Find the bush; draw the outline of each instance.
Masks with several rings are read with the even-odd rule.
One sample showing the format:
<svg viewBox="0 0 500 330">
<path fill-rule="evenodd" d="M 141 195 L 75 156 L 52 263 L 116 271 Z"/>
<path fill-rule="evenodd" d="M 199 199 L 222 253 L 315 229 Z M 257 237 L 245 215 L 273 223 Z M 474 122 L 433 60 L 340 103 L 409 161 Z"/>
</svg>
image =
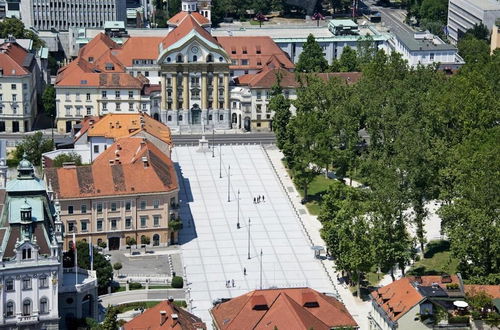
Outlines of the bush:
<svg viewBox="0 0 500 330">
<path fill-rule="evenodd" d="M 101 248 L 105 249 L 107 247 L 107 243 L 105 241 L 101 241 L 96 244 Z"/>
<path fill-rule="evenodd" d="M 73 163 L 77 166 L 83 165 L 82 164 L 81 156 L 77 154 L 74 152 L 69 152 L 71 153 L 61 154 L 55 157 L 53 161 L 53 166 L 56 167 L 62 167 L 64 163 Z"/>
<path fill-rule="evenodd" d="M 129 289 L 131 290 L 135 290 L 142 289 L 142 287 L 143 287 L 141 283 L 136 282 L 133 282 L 129 283 Z"/>
<path fill-rule="evenodd" d="M 172 279 L 171 287 L 172 286 L 174 288 L 183 288 L 183 278 L 179 276 L 174 276 Z"/>
<path fill-rule="evenodd" d="M 127 245 L 129 246 L 136 245 L 136 241 L 135 238 L 127 237 L 126 242 Z"/>
<path fill-rule="evenodd" d="M 450 284 L 446 284 L 446 289 L 449 290 L 455 290 L 459 289 L 459 284 L 457 283 L 448 283 Z"/>
<path fill-rule="evenodd" d="M 149 245 L 150 243 L 150 238 L 147 236 L 143 236 L 145 235 L 141 236 L 141 244 Z"/>
<path fill-rule="evenodd" d="M 468 324 L 469 322 L 469 316 L 450 316 L 448 319 L 448 323 L 451 324 Z"/>
</svg>

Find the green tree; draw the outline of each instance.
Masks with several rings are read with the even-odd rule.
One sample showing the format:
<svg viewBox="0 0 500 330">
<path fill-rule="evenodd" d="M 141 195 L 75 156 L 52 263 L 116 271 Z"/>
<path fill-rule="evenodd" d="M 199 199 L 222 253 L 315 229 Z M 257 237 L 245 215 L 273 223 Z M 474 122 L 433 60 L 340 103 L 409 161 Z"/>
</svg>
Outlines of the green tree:
<svg viewBox="0 0 500 330">
<path fill-rule="evenodd" d="M 113 269 L 118 272 L 119 275 L 119 269 L 120 271 L 123 267 L 122 263 L 118 262 L 117 262 L 113 264 Z"/>
<path fill-rule="evenodd" d="M 135 245 L 137 244 L 135 243 L 137 243 L 135 238 L 131 237 L 127 237 L 126 242 L 126 244 L 130 246 Z"/>
<path fill-rule="evenodd" d="M 99 329 L 104 330 L 115 330 L 119 329 L 118 321 L 117 320 L 118 310 L 116 307 L 112 306 L 108 306 L 106 312 L 105 317 L 103 322 L 99 327 Z"/>
<path fill-rule="evenodd" d="M 467 35 L 458 41 L 458 48 L 459 54 L 466 62 L 466 63 L 483 65 L 489 60 L 490 50 L 489 46 L 487 42 L 476 38 L 471 35 Z"/>
<path fill-rule="evenodd" d="M 433 21 L 438 21 L 445 24 L 447 20 L 448 2 L 447 0 L 423 0 L 420 6 L 419 13 L 420 17 Z"/>
<path fill-rule="evenodd" d="M 0 38 L 6 38 L 10 35 L 18 39 L 26 38 L 33 40 L 33 48 L 38 49 L 44 45 L 44 43 L 33 31 L 25 29 L 25 27 L 22 21 L 16 18 L 5 18 L 0 23 Z"/>
<path fill-rule="evenodd" d="M 56 167 L 62 167 L 64 163 L 73 163 L 78 166 L 82 165 L 81 156 L 74 152 L 69 152 L 71 153 L 63 153 L 55 157 L 53 161 L 53 166 Z"/>
<path fill-rule="evenodd" d="M 148 236 L 143 235 L 142 237 L 141 235 L 141 244 L 148 245 L 150 244 L 150 237 Z"/>
<path fill-rule="evenodd" d="M 340 58 L 340 63 L 341 71 L 344 72 L 350 72 L 357 71 L 358 69 L 358 63 L 357 54 L 355 50 L 348 46 L 344 47 L 344 48 Z"/>
<path fill-rule="evenodd" d="M 274 112 L 273 121 L 273 130 L 275 133 L 277 142 L 277 146 L 281 149 L 283 149 L 287 140 L 288 133 L 287 126 L 290 120 L 291 116 L 290 105 L 290 101 L 286 99 L 283 93 L 281 85 L 281 73 L 277 71 L 276 78 L 276 84 L 272 87 L 271 92 L 271 98 L 269 102 L 269 109 Z"/>
<path fill-rule="evenodd" d="M 489 43 L 490 35 L 490 30 L 482 23 L 478 23 L 480 24 L 474 24 L 473 28 L 470 29 L 466 31 L 465 36 L 471 36 L 477 39 L 485 41 Z"/>
<path fill-rule="evenodd" d="M 110 262 L 104 258 L 104 255 L 98 252 L 98 250 L 92 245 L 93 251 L 93 259 L 94 263 L 93 268 L 96 272 L 99 293 L 102 294 L 107 293 L 107 289 L 111 280 L 113 279 L 113 270 Z M 80 268 L 90 270 L 90 264 L 89 245 L 87 242 L 79 241 L 77 242 L 78 260 L 78 265 Z M 66 263 L 65 267 L 72 267 L 74 264 L 74 254 L 73 250 L 69 250 L 66 254 L 70 261 Z"/>
<path fill-rule="evenodd" d="M 51 139 L 44 138 L 42 132 L 37 132 L 34 134 L 25 136 L 20 144 L 16 148 L 14 153 L 14 157 L 18 162 L 22 159 L 24 154 L 26 153 L 27 158 L 33 165 L 37 166 L 41 165 L 42 154 L 49 151 L 53 150 L 53 143 Z"/>
<path fill-rule="evenodd" d="M 305 72 L 324 72 L 328 67 L 328 63 L 324 56 L 323 51 L 321 47 L 316 41 L 313 35 L 311 33 L 307 39 L 306 43 L 304 43 L 302 52 L 299 56 L 299 59 L 296 65 L 296 71 L 300 73 Z"/>
</svg>

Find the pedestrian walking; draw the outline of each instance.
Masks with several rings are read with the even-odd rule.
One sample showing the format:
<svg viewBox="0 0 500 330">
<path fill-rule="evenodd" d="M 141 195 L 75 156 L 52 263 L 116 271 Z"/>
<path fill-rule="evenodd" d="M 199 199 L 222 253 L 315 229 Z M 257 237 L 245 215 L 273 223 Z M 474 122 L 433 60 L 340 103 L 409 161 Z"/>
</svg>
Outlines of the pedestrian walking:
<svg viewBox="0 0 500 330">
<path fill-rule="evenodd" d="M 247 275 L 247 273 L 245 266 L 243 272 L 245 277 Z"/>
<path fill-rule="evenodd" d="M 260 203 L 260 198 L 261 198 L 260 194 L 257 198 L 257 203 Z"/>
<path fill-rule="evenodd" d="M 253 200 L 254 204 L 256 204 L 256 200 L 255 196 Z"/>
<path fill-rule="evenodd" d="M 265 202 L 265 199 L 263 194 L 262 197 L 262 201 Z"/>
<path fill-rule="evenodd" d="M 232 285 L 233 289 L 235 287 L 235 283 L 233 278 L 232 280 Z"/>
</svg>

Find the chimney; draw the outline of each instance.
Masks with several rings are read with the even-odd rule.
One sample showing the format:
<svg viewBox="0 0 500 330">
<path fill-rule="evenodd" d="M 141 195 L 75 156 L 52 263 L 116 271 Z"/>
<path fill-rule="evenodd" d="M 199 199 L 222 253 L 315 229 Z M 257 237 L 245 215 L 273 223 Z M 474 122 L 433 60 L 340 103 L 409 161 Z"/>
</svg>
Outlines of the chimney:
<svg viewBox="0 0 500 330">
<path fill-rule="evenodd" d="M 148 158 L 145 156 L 143 156 L 142 159 L 143 165 L 144 163 L 144 168 L 150 167 L 149 166 Z"/>
<path fill-rule="evenodd" d="M 71 169 L 72 168 L 76 168 L 76 164 L 73 162 L 65 162 L 61 165 L 63 165 L 63 168 Z"/>
<path fill-rule="evenodd" d="M 174 300 L 173 296 L 169 296 L 168 299 L 168 301 L 171 305 L 174 301 Z"/>
<path fill-rule="evenodd" d="M 160 326 L 161 326 L 166 322 L 167 318 L 167 312 L 163 310 L 161 311 L 160 312 Z"/>
<path fill-rule="evenodd" d="M 110 159 L 109 161 L 109 165 L 113 165 L 114 164 L 114 160 Z"/>
<path fill-rule="evenodd" d="M 92 126 L 94 124 L 94 120 L 92 118 L 90 121 L 89 119 L 89 124 Z"/>
<path fill-rule="evenodd" d="M 174 313 L 172 314 L 171 315 L 173 321 L 174 319 L 174 321 L 178 319 L 178 314 Z"/>
</svg>

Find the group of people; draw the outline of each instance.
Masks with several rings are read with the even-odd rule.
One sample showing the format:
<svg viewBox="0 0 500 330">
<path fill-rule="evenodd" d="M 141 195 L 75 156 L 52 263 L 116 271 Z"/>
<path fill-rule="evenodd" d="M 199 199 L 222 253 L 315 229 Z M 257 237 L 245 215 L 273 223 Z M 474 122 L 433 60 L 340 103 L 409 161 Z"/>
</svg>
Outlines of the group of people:
<svg viewBox="0 0 500 330">
<path fill-rule="evenodd" d="M 234 279 L 230 280 L 227 280 L 226 283 L 226 288 L 235 287 L 235 283 Z"/>
<path fill-rule="evenodd" d="M 262 202 L 260 201 L 265 202 L 265 199 L 264 195 L 259 195 L 256 197 L 254 197 L 254 204 L 255 204 Z"/>
</svg>

